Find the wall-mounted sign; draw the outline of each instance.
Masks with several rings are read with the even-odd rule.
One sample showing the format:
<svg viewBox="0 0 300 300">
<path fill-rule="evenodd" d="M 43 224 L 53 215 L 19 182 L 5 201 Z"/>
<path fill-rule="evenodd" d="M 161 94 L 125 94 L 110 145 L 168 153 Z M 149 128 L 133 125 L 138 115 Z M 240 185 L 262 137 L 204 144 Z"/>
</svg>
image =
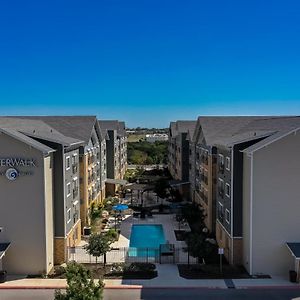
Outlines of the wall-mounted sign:
<svg viewBox="0 0 300 300">
<path fill-rule="evenodd" d="M 36 167 L 35 161 L 32 159 L 14 158 L 0 158 L 0 167 Z"/>
<path fill-rule="evenodd" d="M 7 167 L 9 168 L 4 171 L 0 172 L 0 176 L 5 176 L 8 180 L 13 181 L 17 179 L 18 177 L 22 176 L 33 175 L 33 172 L 29 171 L 21 171 L 15 168 L 18 167 L 23 167 L 28 168 L 37 167 L 35 162 L 34 159 L 13 158 L 0 158 L 0 167 Z"/>
<path fill-rule="evenodd" d="M 12 168 L 10 168 L 6 170 L 5 174 L 7 179 L 12 181 L 16 179 L 19 175 L 19 173 L 16 169 Z"/>
</svg>

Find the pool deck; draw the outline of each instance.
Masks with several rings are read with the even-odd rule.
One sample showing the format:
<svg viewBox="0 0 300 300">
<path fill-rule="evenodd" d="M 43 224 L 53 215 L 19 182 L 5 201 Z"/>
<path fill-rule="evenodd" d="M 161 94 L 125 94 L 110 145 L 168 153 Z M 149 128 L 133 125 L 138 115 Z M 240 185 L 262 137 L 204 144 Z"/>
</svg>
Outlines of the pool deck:
<svg viewBox="0 0 300 300">
<path fill-rule="evenodd" d="M 170 244 L 174 244 L 174 246 L 179 248 L 187 246 L 184 241 L 177 241 L 175 235 L 174 230 L 178 229 L 178 223 L 175 219 L 175 214 L 159 214 L 157 215 L 153 215 L 153 217 L 144 219 L 134 218 L 130 215 L 126 215 L 125 220 L 122 221 L 121 228 L 121 233 L 120 237 L 118 241 L 112 244 L 112 247 L 129 247 L 131 230 L 132 225 L 137 224 L 144 224 L 148 225 L 155 224 L 161 224 L 163 227 L 165 238 Z M 185 226 L 180 226 L 181 230 L 191 231 L 188 224 Z"/>
<path fill-rule="evenodd" d="M 165 240 L 169 243 L 174 245 L 177 250 L 178 248 L 177 257 L 178 263 L 187 263 L 187 253 L 181 248 L 186 247 L 185 241 L 177 241 L 174 231 L 178 229 L 178 223 L 175 218 L 175 214 L 156 214 L 152 216 L 145 219 L 135 218 L 131 215 L 125 215 L 125 218 L 122 222 L 120 227 L 121 231 L 118 241 L 114 242 L 110 247 L 121 250 L 117 251 L 111 251 L 107 253 L 107 263 L 119 263 L 131 260 L 134 261 L 145 261 L 144 257 L 134 257 L 128 258 L 126 251 L 123 251 L 124 248 L 129 248 L 131 231 L 132 225 L 137 224 L 144 224 L 149 225 L 153 224 L 162 225 L 164 230 Z M 88 255 L 82 247 L 88 242 L 82 241 L 75 251 L 75 255 L 71 255 L 70 259 L 80 262 L 84 263 L 92 262 L 96 262 L 95 258 Z M 190 231 L 189 224 L 184 225 L 184 227 L 181 223 L 180 230 Z M 190 257 L 188 262 L 192 263 L 196 262 L 196 258 Z M 98 263 L 103 261 L 103 257 L 97 259 Z M 149 258 L 149 262 L 154 262 L 154 258 Z"/>
</svg>

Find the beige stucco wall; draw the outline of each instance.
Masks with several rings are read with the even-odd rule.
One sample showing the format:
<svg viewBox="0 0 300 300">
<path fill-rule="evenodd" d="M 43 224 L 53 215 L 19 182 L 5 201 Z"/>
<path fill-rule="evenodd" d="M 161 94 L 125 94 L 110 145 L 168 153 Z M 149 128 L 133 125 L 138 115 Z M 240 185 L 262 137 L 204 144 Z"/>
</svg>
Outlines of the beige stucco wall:
<svg viewBox="0 0 300 300">
<path fill-rule="evenodd" d="M 253 158 L 253 218 L 252 222 L 253 230 L 252 240 L 253 244 L 252 262 L 253 274 L 258 273 L 265 273 L 273 275 L 279 275 L 288 276 L 288 271 L 294 266 L 292 257 L 285 244 L 287 242 L 300 242 L 300 233 L 299 235 L 300 221 L 299 215 L 300 207 L 299 195 L 300 177 L 300 161 L 299 157 L 300 141 L 300 133 L 296 134 L 291 134 L 254 153 Z"/>
<path fill-rule="evenodd" d="M 45 229 L 46 255 L 46 268 L 47 274 L 51 270 L 54 265 L 54 238 L 53 240 L 54 235 L 53 210 L 53 159 L 52 154 L 44 159 L 44 167 L 45 189 L 45 218 L 46 216 L 45 223 Z"/>
<path fill-rule="evenodd" d="M 33 175 L 19 177 L 14 181 L 10 181 L 4 176 L 0 176 L 0 227 L 5 228 L 0 235 L 0 242 L 11 242 L 11 245 L 3 261 L 3 267 L 11 274 L 33 274 L 46 273 L 46 260 L 45 225 L 44 170 L 44 160 L 41 152 L 5 134 L 0 134 L 0 158 L 27 158 L 35 160 L 37 167 L 21 167 L 15 168 L 21 171 L 32 171 Z M 8 167 L 0 167 L 0 172 L 4 172 Z"/>
</svg>

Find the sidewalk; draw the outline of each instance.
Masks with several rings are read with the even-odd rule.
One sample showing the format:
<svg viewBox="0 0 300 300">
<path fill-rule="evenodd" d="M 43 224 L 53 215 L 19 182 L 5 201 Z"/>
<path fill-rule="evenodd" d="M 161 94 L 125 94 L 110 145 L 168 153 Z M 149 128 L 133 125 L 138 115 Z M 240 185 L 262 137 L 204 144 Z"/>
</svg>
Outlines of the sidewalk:
<svg viewBox="0 0 300 300">
<path fill-rule="evenodd" d="M 114 279 L 104 280 L 106 290 L 107 289 L 131 289 L 154 288 L 176 288 L 180 289 L 185 288 L 225 289 L 229 288 L 244 289 L 258 289 L 277 288 L 300 289 L 300 284 L 292 283 L 287 280 L 282 278 L 262 279 L 234 279 L 230 280 L 216 279 L 200 279 L 190 280 L 180 277 L 176 265 L 157 265 L 158 277 L 150 280 L 112 280 Z M 0 284 L 0 289 L 62 289 L 66 287 L 66 279 L 30 279 L 19 277 L 15 277 L 9 276 L 7 282 Z"/>
</svg>

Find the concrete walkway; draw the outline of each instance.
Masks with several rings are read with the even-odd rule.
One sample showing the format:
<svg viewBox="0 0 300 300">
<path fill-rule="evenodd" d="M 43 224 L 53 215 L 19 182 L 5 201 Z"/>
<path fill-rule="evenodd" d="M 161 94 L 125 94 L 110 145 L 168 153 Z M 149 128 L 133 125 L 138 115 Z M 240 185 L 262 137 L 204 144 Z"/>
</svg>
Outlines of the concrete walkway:
<svg viewBox="0 0 300 300">
<path fill-rule="evenodd" d="M 199 288 L 222 289 L 232 288 L 241 289 L 272 288 L 285 288 L 300 289 L 300 284 L 291 283 L 285 279 L 281 278 L 263 279 L 235 279 L 231 280 L 215 279 L 203 279 L 191 280 L 185 279 L 179 276 L 177 265 L 170 265 L 166 264 L 164 265 L 157 265 L 158 277 L 150 280 L 104 280 L 105 288 L 110 289 L 119 288 L 127 289 L 156 288 Z M 0 284 L 0 289 L 62 289 L 66 287 L 66 279 L 28 279 L 23 277 L 9 276 L 7 282 Z"/>
</svg>

